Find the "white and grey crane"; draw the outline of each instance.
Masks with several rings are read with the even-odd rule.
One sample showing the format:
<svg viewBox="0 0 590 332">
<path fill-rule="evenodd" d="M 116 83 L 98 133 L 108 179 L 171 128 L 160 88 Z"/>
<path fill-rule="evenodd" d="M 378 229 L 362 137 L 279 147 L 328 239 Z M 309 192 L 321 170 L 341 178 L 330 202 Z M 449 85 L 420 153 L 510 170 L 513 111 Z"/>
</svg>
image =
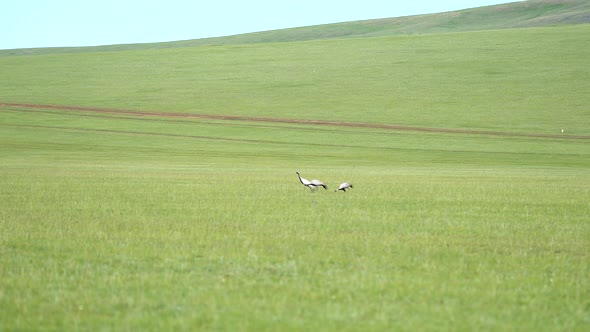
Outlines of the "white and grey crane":
<svg viewBox="0 0 590 332">
<path fill-rule="evenodd" d="M 322 187 L 326 190 L 327 190 L 327 185 L 325 184 L 321 181 L 314 179 L 312 181 L 311 179 L 311 184 L 316 187 L 316 188 L 321 186 Z"/>
<path fill-rule="evenodd" d="M 349 183 L 345 182 L 341 184 L 338 189 L 335 190 L 335 192 L 339 191 L 340 190 L 344 191 L 345 193 L 347 189 L 352 188 L 353 188 L 353 185 Z"/>
<path fill-rule="evenodd" d="M 299 172 L 295 172 L 298 176 L 301 183 L 305 186 L 309 188 L 313 191 L 317 189 L 317 187 L 321 186 L 322 187 L 326 190 L 327 190 L 327 186 L 322 182 L 318 180 L 314 180 L 316 179 L 310 181 L 301 177 Z"/>
</svg>

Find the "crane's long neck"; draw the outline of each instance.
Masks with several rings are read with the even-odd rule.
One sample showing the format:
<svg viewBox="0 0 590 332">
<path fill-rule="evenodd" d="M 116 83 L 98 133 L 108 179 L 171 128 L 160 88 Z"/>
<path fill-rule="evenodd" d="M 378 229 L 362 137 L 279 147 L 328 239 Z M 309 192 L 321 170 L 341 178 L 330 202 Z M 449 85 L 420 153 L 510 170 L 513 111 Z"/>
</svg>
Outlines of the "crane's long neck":
<svg viewBox="0 0 590 332">
<path fill-rule="evenodd" d="M 297 173 L 299 179 L 301 183 L 305 185 L 305 184 L 301 177 L 299 173 Z"/>
</svg>

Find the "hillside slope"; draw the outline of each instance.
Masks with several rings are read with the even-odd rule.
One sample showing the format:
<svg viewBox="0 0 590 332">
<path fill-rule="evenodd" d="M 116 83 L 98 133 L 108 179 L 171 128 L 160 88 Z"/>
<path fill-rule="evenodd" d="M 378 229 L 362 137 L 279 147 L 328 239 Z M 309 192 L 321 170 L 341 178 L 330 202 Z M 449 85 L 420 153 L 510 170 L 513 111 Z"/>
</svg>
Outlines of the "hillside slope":
<svg viewBox="0 0 590 332">
<path fill-rule="evenodd" d="M 568 135 L 589 135 L 588 112 L 590 84 L 587 60 L 590 56 L 590 25 L 568 25 L 556 27 L 513 29 L 446 34 L 323 40 L 292 43 L 210 46 L 158 50 L 8 57 L 1 58 L 0 102 L 80 106 L 159 112 L 354 122 L 426 127 L 551 134 L 566 128 Z"/>
<path fill-rule="evenodd" d="M 482 7 L 450 12 L 434 14 L 367 20 L 267 31 L 221 37 L 169 42 L 85 47 L 52 48 L 0 50 L 0 56 L 74 53 L 174 48 L 207 45 L 223 45 L 303 41 L 324 39 L 353 38 L 421 34 L 427 34 L 534 27 L 590 23 L 590 1 L 584 0 L 530 0 L 499 5 Z"/>
<path fill-rule="evenodd" d="M 217 44 L 236 43 L 249 43 L 299 41 L 318 39 L 370 37 L 416 34 L 425 34 L 459 32 L 513 28 L 534 27 L 590 23 L 590 2 L 585 0 L 531 0 L 519 2 L 475 8 L 443 13 L 369 20 L 296 28 L 217 38 L 197 40 L 193 42 Z"/>
</svg>

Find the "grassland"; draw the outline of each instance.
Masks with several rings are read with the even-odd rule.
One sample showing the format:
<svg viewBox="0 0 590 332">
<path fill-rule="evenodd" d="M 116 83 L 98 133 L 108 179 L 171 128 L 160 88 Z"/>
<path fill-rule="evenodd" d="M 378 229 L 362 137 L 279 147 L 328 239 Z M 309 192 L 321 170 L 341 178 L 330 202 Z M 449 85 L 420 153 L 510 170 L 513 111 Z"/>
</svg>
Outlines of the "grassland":
<svg viewBox="0 0 590 332">
<path fill-rule="evenodd" d="M 160 114 L 143 115 L 7 106 L 0 106 L 0 330 L 350 330 L 587 330 L 590 325 L 590 173 L 589 116 L 588 25 L 410 37 L 389 37 L 328 41 L 0 58 L 0 102 L 51 104 L 153 111 Z M 275 122 L 239 121 L 169 116 L 173 113 L 256 116 L 499 131 L 505 135 L 464 134 Z M 331 190 L 312 193 L 297 182 L 297 169 L 304 177 L 324 180 Z M 347 194 L 331 191 L 343 180 L 355 184 Z M 560 137 L 518 136 L 523 133 L 556 134 Z"/>
<path fill-rule="evenodd" d="M 352 179 L 358 186 L 345 195 L 325 192 L 310 194 L 297 186 L 292 173 L 277 167 L 159 166 L 135 165 L 130 166 L 80 165 L 3 168 L 2 277 L 2 324 L 4 329 L 81 330 L 109 329 L 120 330 L 202 329 L 289 330 L 413 330 L 417 329 L 490 330 L 584 330 L 588 323 L 588 174 L 558 171 L 452 169 L 394 168 L 323 168 L 313 171 L 330 184 L 341 178 Z"/>
</svg>

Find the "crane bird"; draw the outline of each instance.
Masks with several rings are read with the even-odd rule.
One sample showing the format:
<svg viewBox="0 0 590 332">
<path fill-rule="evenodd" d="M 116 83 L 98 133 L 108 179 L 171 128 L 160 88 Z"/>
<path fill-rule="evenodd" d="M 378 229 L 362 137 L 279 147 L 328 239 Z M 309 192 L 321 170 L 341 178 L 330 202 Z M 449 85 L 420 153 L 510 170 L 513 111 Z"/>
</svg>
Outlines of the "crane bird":
<svg viewBox="0 0 590 332">
<path fill-rule="evenodd" d="M 301 183 L 306 187 L 310 188 L 310 190 L 314 190 L 315 188 L 310 181 L 301 177 L 299 172 L 296 172 L 296 173 L 298 176 Z"/>
<path fill-rule="evenodd" d="M 325 189 L 327 189 L 327 186 L 322 182 L 318 180 L 313 179 L 315 180 L 310 181 L 301 177 L 299 172 L 295 172 L 298 176 L 301 183 L 305 186 L 309 188 L 313 191 L 317 189 L 318 186 L 322 186 Z"/>
<path fill-rule="evenodd" d="M 340 190 L 344 191 L 345 193 L 347 189 L 352 188 L 353 188 L 353 185 L 349 183 L 345 183 L 347 182 L 343 183 L 339 186 L 339 188 L 334 191 L 336 192 Z"/>
<path fill-rule="evenodd" d="M 326 185 L 321 181 L 314 179 L 310 181 L 312 182 L 311 183 L 315 188 L 316 186 L 316 188 L 321 186 L 322 187 L 326 190 L 327 190 L 327 185 Z"/>
</svg>

